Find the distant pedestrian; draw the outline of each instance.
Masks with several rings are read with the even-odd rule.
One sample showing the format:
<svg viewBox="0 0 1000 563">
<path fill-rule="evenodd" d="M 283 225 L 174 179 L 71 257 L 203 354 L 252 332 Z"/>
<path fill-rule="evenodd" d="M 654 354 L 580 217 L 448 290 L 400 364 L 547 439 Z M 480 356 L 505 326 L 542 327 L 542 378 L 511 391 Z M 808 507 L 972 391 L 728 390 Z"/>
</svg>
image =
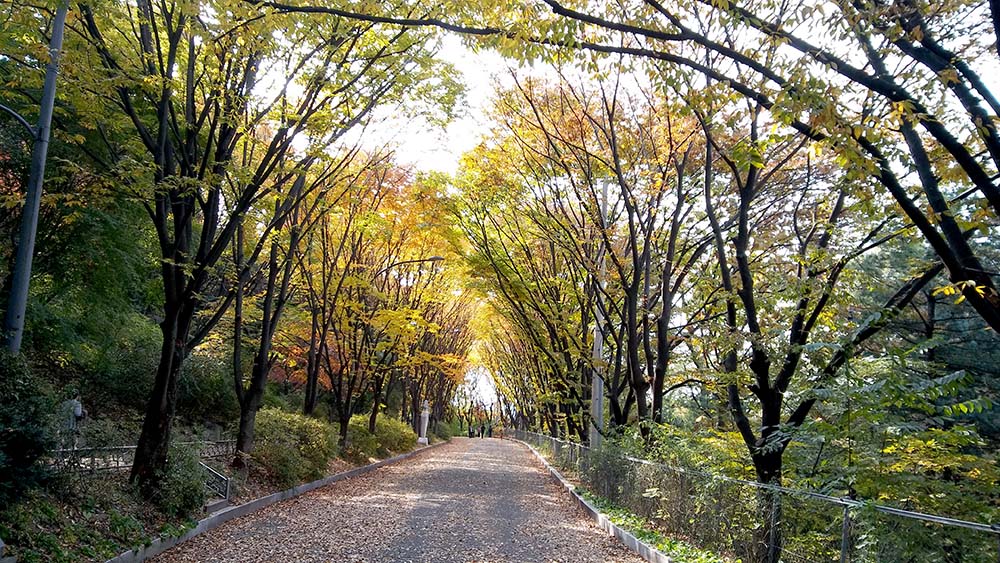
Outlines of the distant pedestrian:
<svg viewBox="0 0 1000 563">
<path fill-rule="evenodd" d="M 493 428 L 491 424 L 487 429 L 488 437 L 492 438 L 493 436 Z"/>
<path fill-rule="evenodd" d="M 483 438 L 485 434 L 485 431 L 486 429 L 484 424 L 481 424 L 479 430 L 479 438 Z"/>
<path fill-rule="evenodd" d="M 60 438 L 61 446 L 65 449 L 76 449 L 79 441 L 79 425 L 87 415 L 87 411 L 83 408 L 80 393 L 74 390 L 72 394 L 72 398 L 63 402 L 61 406 L 61 415 L 62 421 L 60 431 Z"/>
<path fill-rule="evenodd" d="M 468 427 L 468 431 L 467 432 L 468 438 L 473 438 L 475 435 L 475 431 L 474 427 L 470 424 Z"/>
</svg>

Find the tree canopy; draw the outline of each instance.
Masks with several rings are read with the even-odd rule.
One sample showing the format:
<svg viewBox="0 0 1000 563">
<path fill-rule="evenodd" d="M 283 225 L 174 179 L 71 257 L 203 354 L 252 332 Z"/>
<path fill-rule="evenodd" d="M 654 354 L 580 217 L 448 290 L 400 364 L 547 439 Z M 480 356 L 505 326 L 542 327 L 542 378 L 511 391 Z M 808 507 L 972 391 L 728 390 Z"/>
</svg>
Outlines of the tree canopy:
<svg viewBox="0 0 1000 563">
<path fill-rule="evenodd" d="M 1000 13 L 987 2 L 642 0 L 603 4 L 576 1 L 339 3 L 212 0 L 142 1 L 72 4 L 68 20 L 27 324 L 26 370 L 42 375 L 38 395 L 62 400 L 70 388 L 80 388 L 100 419 L 132 418 L 133 479 L 149 499 L 162 498 L 176 432 L 222 423 L 237 439 L 232 465 L 243 472 L 263 458 L 280 467 L 273 449 L 284 425 L 325 437 L 329 423 L 344 453 L 391 417 L 418 431 L 425 400 L 435 432 L 488 420 L 586 443 L 592 428 L 630 453 L 681 464 L 704 456 L 708 471 L 766 484 L 754 502 L 752 561 L 778 562 L 789 529 L 773 487 L 789 486 L 888 502 L 984 522 L 996 520 L 998 371 L 1000 171 L 999 105 L 992 86 Z M 0 238 L 0 273 L 9 288 L 31 145 L 14 114 L 35 115 L 53 6 L 10 3 L 0 10 Z M 440 53 L 444 33 L 461 36 L 466 49 L 498 51 L 510 63 L 482 117 L 490 124 L 451 175 L 420 171 L 383 138 L 401 116 L 444 126 L 463 110 L 461 75 Z M 486 373 L 496 385 L 497 405 L 484 404 L 475 380 Z M 594 394 L 604 398 L 605 412 L 592 412 Z"/>
</svg>

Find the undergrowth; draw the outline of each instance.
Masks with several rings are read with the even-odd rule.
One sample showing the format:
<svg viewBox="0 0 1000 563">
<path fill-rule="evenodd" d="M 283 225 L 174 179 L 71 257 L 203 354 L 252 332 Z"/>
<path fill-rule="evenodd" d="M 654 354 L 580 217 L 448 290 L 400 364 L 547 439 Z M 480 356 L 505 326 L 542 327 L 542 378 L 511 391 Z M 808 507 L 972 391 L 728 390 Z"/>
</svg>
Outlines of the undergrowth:
<svg viewBox="0 0 1000 563">
<path fill-rule="evenodd" d="M 123 474 L 98 474 L 55 483 L 48 489 L 36 489 L 18 501 L 0 509 L 0 536 L 8 545 L 10 555 L 14 555 L 20 563 L 105 561 L 128 549 L 147 544 L 155 537 L 183 533 L 194 524 L 186 518 L 171 518 L 144 502 Z"/>
<path fill-rule="evenodd" d="M 669 537 L 657 531 L 650 521 L 615 505 L 602 497 L 596 496 L 577 486 L 575 491 L 608 517 L 611 522 L 633 534 L 636 538 L 650 545 L 661 552 L 686 563 L 739 563 L 739 560 L 732 560 L 724 558 L 714 553 L 697 548 L 683 541 Z"/>
</svg>

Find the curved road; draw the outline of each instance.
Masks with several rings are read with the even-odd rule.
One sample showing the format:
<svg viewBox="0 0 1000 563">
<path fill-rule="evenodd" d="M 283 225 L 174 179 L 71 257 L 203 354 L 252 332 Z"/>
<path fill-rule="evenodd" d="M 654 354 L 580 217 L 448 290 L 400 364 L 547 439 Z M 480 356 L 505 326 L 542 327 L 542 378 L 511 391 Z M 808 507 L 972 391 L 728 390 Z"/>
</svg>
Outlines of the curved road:
<svg viewBox="0 0 1000 563">
<path fill-rule="evenodd" d="M 497 439 L 454 438 L 452 442 L 412 458 L 274 505 L 230 522 L 186 542 L 155 559 L 159 563 L 200 562 L 274 562 L 279 561 L 357 563 L 395 562 L 402 563 L 511 563 L 533 562 L 638 563 L 643 561 L 590 523 L 524 446 Z"/>
</svg>

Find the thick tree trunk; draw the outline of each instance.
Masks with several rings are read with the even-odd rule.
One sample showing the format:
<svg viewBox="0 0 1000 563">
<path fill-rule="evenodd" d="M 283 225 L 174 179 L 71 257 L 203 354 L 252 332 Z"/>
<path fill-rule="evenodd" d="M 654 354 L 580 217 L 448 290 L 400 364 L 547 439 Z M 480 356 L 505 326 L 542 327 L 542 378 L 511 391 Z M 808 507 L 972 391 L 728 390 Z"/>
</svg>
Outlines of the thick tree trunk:
<svg viewBox="0 0 1000 563">
<path fill-rule="evenodd" d="M 754 563 L 780 563 L 783 546 L 782 521 L 782 504 L 781 493 L 772 489 L 759 489 L 757 495 L 759 524 L 754 529 L 754 551 L 752 555 Z M 758 481 L 769 485 L 780 486 L 782 481 L 782 452 L 774 452 L 763 455 L 754 456 L 754 463 Z"/>
<path fill-rule="evenodd" d="M 178 314 L 174 313 L 173 317 L 165 319 L 161 325 L 163 337 L 160 360 L 151 394 L 146 407 L 145 415 L 130 474 L 130 481 L 139 483 L 141 492 L 147 497 L 153 494 L 157 488 L 167 465 L 171 428 L 176 405 L 177 381 L 180 369 L 187 354 L 181 343 L 187 338 L 186 329 L 178 319 Z"/>
<path fill-rule="evenodd" d="M 238 469 L 242 469 L 246 467 L 247 460 L 248 456 L 252 453 L 254 445 L 255 418 L 259 407 L 259 401 L 256 401 L 258 405 L 247 408 L 241 408 L 239 427 L 236 442 L 236 451 L 232 466 Z"/>
<path fill-rule="evenodd" d="M 250 387 L 244 391 L 240 403 L 240 422 L 237 436 L 235 457 L 232 465 L 239 469 L 245 468 L 245 464 L 254 447 L 255 425 L 256 415 L 261 406 L 266 384 L 267 375 L 270 370 L 270 362 L 262 361 L 258 354 L 255 360 L 252 372 Z M 265 349 L 269 351 L 270 347 L 268 345 Z"/>
<path fill-rule="evenodd" d="M 408 405 L 409 405 L 408 401 L 406 397 L 405 388 L 405 384 L 404 386 L 403 397 L 401 401 L 400 410 L 400 418 L 404 421 L 408 420 L 408 414 L 409 410 Z"/>
<path fill-rule="evenodd" d="M 657 318 L 657 350 L 652 392 L 652 410 L 653 420 L 658 423 L 663 423 L 663 407 L 664 389 L 667 367 L 669 363 L 671 350 L 669 339 L 669 316 L 671 312 L 671 308 L 667 301 L 667 291 L 664 291 L 663 313 Z"/>
<path fill-rule="evenodd" d="M 419 435 L 420 429 L 420 415 L 421 411 L 420 404 L 420 384 L 415 382 L 411 385 L 410 394 L 410 401 L 411 427 L 415 433 Z"/>
<path fill-rule="evenodd" d="M 339 438 L 339 444 L 342 452 L 347 445 L 349 424 L 351 416 L 351 411 L 349 402 L 339 410 L 338 416 Z"/>
<path fill-rule="evenodd" d="M 233 463 L 234 467 L 242 468 L 253 448 L 255 416 L 261 405 L 267 380 L 272 364 L 271 353 L 274 334 L 286 300 L 292 269 L 290 256 L 283 267 L 279 269 L 279 245 L 274 241 L 271 248 L 268 268 L 269 274 L 263 302 L 263 312 L 261 320 L 261 336 L 255 355 L 249 387 L 244 391 L 238 389 L 238 396 L 240 400 L 240 425 L 237 438 L 236 453 Z M 284 270 L 281 285 L 277 284 L 279 270 Z M 291 245 L 294 246 L 296 238 L 293 230 Z"/>
<path fill-rule="evenodd" d="M 649 416 L 649 409 L 646 394 L 649 387 L 640 359 L 640 338 L 638 332 L 638 287 L 630 289 L 630 293 L 626 298 L 627 306 L 627 357 L 626 366 L 634 392 L 637 414 L 640 424 L 640 431 L 644 437 L 649 431 L 649 426 L 645 423 Z"/>
</svg>

